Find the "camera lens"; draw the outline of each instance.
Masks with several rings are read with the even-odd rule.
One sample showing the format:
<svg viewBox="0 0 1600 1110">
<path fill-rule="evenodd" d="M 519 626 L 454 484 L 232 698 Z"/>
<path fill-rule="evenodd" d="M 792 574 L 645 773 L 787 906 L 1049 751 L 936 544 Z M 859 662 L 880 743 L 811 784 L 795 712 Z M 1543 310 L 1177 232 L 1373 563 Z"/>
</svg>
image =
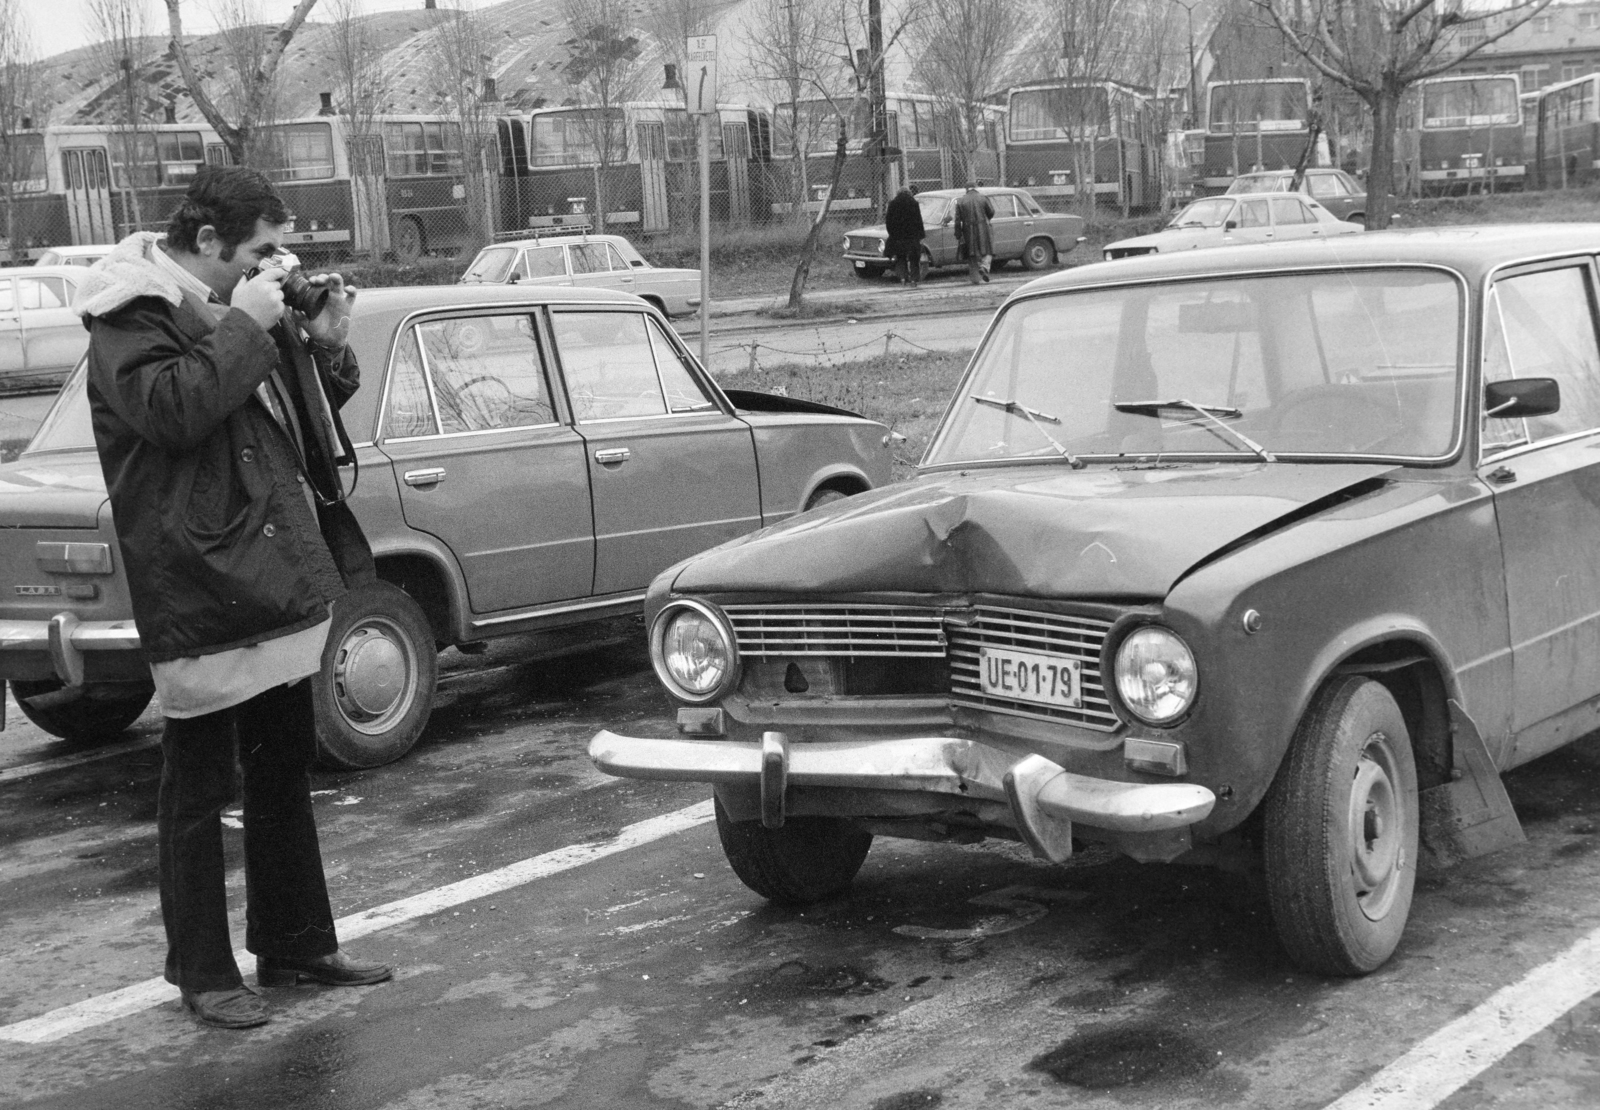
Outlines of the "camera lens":
<svg viewBox="0 0 1600 1110">
<path fill-rule="evenodd" d="M 329 291 L 326 285 L 314 286 L 299 272 L 290 272 L 281 284 L 286 306 L 298 312 L 308 319 L 312 319 L 321 314 L 329 296 Z"/>
</svg>

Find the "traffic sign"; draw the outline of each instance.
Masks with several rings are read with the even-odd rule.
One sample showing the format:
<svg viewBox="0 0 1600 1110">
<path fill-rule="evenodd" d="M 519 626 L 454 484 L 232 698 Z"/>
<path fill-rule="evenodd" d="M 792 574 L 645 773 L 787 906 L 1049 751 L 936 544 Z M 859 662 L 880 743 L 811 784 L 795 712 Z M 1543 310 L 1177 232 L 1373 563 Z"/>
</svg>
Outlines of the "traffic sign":
<svg viewBox="0 0 1600 1110">
<path fill-rule="evenodd" d="M 717 93 L 717 36 L 690 36 L 686 41 L 687 72 L 684 76 L 685 94 L 689 113 L 694 114 L 712 114 L 716 113 Z"/>
</svg>

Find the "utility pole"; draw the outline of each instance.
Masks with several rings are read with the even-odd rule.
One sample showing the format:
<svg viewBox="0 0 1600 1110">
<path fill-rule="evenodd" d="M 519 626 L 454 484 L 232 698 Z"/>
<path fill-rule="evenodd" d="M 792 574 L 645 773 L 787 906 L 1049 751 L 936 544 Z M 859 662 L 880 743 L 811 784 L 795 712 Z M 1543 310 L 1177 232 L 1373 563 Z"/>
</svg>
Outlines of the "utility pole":
<svg viewBox="0 0 1600 1110">
<path fill-rule="evenodd" d="M 889 182 L 888 178 L 890 138 L 888 134 L 888 124 L 886 98 L 882 12 L 881 0 L 869 0 L 868 51 L 869 81 L 868 90 L 870 102 L 871 126 L 879 164 L 875 210 L 882 211 L 889 194 Z"/>
</svg>

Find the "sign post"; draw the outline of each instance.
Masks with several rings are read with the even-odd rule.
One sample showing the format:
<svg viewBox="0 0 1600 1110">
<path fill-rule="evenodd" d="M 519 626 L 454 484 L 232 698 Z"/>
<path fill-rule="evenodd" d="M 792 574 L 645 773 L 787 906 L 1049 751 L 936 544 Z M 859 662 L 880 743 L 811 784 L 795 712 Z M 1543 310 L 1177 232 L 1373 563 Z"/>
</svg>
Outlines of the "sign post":
<svg viewBox="0 0 1600 1110">
<path fill-rule="evenodd" d="M 686 106 L 690 114 L 698 118 L 700 196 L 700 361 L 708 370 L 709 318 L 711 310 L 709 232 L 710 213 L 709 150 L 713 126 L 720 123 L 717 108 L 717 36 L 690 36 L 686 41 L 687 72 L 684 76 Z"/>
</svg>

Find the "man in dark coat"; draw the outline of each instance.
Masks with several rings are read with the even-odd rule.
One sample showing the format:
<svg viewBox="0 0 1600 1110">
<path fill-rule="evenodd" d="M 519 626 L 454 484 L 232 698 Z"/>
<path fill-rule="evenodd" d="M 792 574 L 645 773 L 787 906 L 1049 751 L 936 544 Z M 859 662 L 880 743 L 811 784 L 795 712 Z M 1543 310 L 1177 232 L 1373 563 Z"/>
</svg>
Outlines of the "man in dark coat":
<svg viewBox="0 0 1600 1110">
<path fill-rule="evenodd" d="M 895 262 L 896 269 L 901 281 L 915 287 L 920 283 L 922 242 L 926 235 L 920 207 L 911 188 L 903 186 L 887 205 L 885 220 L 887 236 L 886 252 Z"/>
<path fill-rule="evenodd" d="M 336 274 L 310 280 L 327 288 L 327 306 L 311 320 L 284 308 L 284 271 L 273 262 L 288 214 L 266 177 L 240 167 L 202 167 L 163 236 L 136 232 L 86 275 L 75 306 L 90 333 L 87 389 L 97 443 L 140 637 L 166 720 L 157 819 L 161 908 L 168 941 L 165 975 L 200 1022 L 235 1029 L 267 1021 L 261 998 L 244 983 L 231 951 L 220 813 L 233 800 L 235 756 L 242 770 L 248 947 L 257 957 L 258 985 L 365 984 L 390 978 L 390 967 L 356 960 L 339 950 L 317 841 L 308 772 L 317 751 L 309 676 L 319 671 L 333 601 L 373 576 L 371 551 L 344 500 L 338 468 L 348 443 L 336 410 L 359 386 L 359 369 L 346 344 L 353 293 Z"/>
<path fill-rule="evenodd" d="M 993 203 L 980 192 L 977 180 L 969 180 L 964 195 L 957 201 L 954 219 L 954 231 L 958 244 L 958 257 L 967 261 L 970 283 L 988 282 L 993 253 L 991 223 L 994 213 Z"/>
</svg>

